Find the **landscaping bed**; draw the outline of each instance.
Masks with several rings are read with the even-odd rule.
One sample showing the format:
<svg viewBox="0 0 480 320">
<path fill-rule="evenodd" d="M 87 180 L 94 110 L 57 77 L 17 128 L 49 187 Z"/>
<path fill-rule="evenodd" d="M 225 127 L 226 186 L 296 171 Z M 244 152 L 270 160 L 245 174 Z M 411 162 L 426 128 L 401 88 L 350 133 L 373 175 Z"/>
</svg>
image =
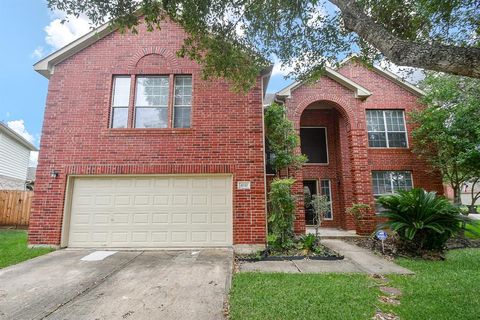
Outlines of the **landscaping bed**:
<svg viewBox="0 0 480 320">
<path fill-rule="evenodd" d="M 341 260 L 345 258 L 336 252 L 321 244 L 315 246 L 314 250 L 309 250 L 297 248 L 293 245 L 290 249 L 280 250 L 268 246 L 266 250 L 260 251 L 254 254 L 244 255 L 236 255 L 237 261 L 249 262 L 262 261 L 273 261 L 296 260 L 310 259 L 311 260 Z"/>
<path fill-rule="evenodd" d="M 443 254 L 436 252 L 431 252 L 425 251 L 418 254 L 413 254 L 411 251 L 403 249 L 398 240 L 395 236 L 390 235 L 384 242 L 384 250 L 382 250 L 382 245 L 381 241 L 374 237 L 343 238 L 343 240 L 347 242 L 369 250 L 390 260 L 392 260 L 398 257 L 422 257 L 429 260 L 436 260 L 444 258 Z M 476 248 L 480 248 L 480 239 L 472 239 L 458 236 L 452 238 L 447 241 L 446 246 L 446 250 L 457 249 Z"/>
</svg>

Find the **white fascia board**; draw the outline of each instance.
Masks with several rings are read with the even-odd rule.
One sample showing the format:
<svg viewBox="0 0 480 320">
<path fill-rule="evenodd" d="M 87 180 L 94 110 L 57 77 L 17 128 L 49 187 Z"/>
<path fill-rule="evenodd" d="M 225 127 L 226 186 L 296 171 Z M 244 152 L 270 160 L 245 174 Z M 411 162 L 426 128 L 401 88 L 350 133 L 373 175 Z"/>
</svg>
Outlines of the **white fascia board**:
<svg viewBox="0 0 480 320">
<path fill-rule="evenodd" d="M 370 91 L 351 80 L 330 68 L 326 68 L 324 75 L 344 86 L 351 90 L 355 92 L 355 97 L 359 99 L 364 99 L 373 94 Z M 295 82 L 276 93 L 277 96 L 286 97 L 290 97 L 293 90 L 305 82 Z"/>
<path fill-rule="evenodd" d="M 41 60 L 34 64 L 34 70 L 38 72 L 47 78 L 50 78 L 54 71 L 54 66 L 77 53 L 113 32 L 118 28 L 111 27 L 109 23 L 106 23 L 101 26 L 95 29 L 74 41 L 49 55 Z"/>
</svg>

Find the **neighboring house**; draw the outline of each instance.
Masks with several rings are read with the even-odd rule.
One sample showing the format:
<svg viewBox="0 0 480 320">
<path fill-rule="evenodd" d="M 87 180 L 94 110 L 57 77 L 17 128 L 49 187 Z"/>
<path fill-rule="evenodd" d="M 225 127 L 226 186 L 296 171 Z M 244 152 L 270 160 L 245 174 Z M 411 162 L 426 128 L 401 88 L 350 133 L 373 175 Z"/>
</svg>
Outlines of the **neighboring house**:
<svg viewBox="0 0 480 320">
<path fill-rule="evenodd" d="M 27 176 L 30 154 L 31 151 L 38 151 L 37 148 L 13 130 L 8 127 L 5 123 L 0 122 L 0 190 L 26 190 Z"/>
<path fill-rule="evenodd" d="M 271 69 L 260 74 L 256 86 L 245 95 L 234 93 L 225 80 L 202 80 L 200 65 L 174 55 L 182 44 L 186 33 L 177 25 L 166 21 L 160 30 L 148 32 L 141 25 L 138 35 L 122 34 L 105 26 L 84 36 L 37 63 L 34 69 L 50 79 L 36 180 L 36 194 L 30 219 L 29 244 L 77 247 L 141 248 L 152 247 L 216 247 L 233 246 L 238 250 L 250 250 L 264 247 L 266 240 L 266 181 L 265 162 L 263 117 L 265 93 Z M 353 222 L 343 212 L 353 202 L 373 203 L 374 195 L 413 185 L 434 189 L 441 185 L 439 177 L 426 174 L 425 164 L 414 158 L 406 140 L 411 128 L 404 125 L 404 112 L 418 106 L 419 90 L 385 74 L 348 63 L 337 72 L 331 70 L 314 86 L 297 84 L 279 92 L 275 98 L 286 103 L 290 117 L 301 134 L 304 151 L 312 161 L 297 173 L 296 193 L 302 194 L 304 186 L 329 193 L 333 204 L 331 220 L 325 225 L 353 229 Z M 303 207 L 299 204 L 295 225 L 297 233 L 306 231 Z M 368 135 L 373 140 L 374 148 L 368 146 Z M 368 229 L 373 231 L 373 217 Z M 371 109 L 379 113 L 365 112 Z"/>
</svg>

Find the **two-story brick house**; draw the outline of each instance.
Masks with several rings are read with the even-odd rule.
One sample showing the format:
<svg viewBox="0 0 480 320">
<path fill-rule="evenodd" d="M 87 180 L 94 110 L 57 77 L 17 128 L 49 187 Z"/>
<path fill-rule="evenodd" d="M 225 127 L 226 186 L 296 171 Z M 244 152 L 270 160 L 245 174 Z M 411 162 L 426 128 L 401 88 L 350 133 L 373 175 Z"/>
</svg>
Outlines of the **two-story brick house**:
<svg viewBox="0 0 480 320">
<path fill-rule="evenodd" d="M 423 106 L 418 101 L 423 93 L 420 89 L 404 81 L 394 74 L 376 67 L 368 68 L 356 62 L 354 57 L 343 62 L 338 70 L 327 69 L 325 75 L 313 85 L 294 83 L 276 94 L 275 100 L 285 105 L 289 117 L 298 131 L 301 141 L 301 152 L 307 155 L 309 161 L 294 175 L 296 179 L 295 191 L 301 200 L 305 191 L 311 194 L 324 193 L 331 201 L 331 209 L 321 226 L 328 227 L 335 227 L 367 234 L 373 231 L 377 222 L 373 211 L 360 228 L 356 227 L 353 218 L 346 213 L 346 209 L 354 203 L 372 204 L 378 196 L 416 187 L 443 193 L 442 181 L 438 173 L 434 172 L 425 162 L 419 159 L 411 152 L 411 127 L 408 121 L 408 113 Z M 299 201 L 296 215 L 295 230 L 300 233 L 305 231 L 305 226 L 312 223 L 312 213 Z"/>
<path fill-rule="evenodd" d="M 200 65 L 175 55 L 186 34 L 177 24 L 165 22 L 160 30 L 149 32 L 141 26 L 137 35 L 122 34 L 105 26 L 82 37 L 37 63 L 35 69 L 50 80 L 41 143 L 34 201 L 29 230 L 29 244 L 77 247 L 141 248 L 152 247 L 215 247 L 234 246 L 238 249 L 253 249 L 263 247 L 266 241 L 266 184 L 263 117 L 263 101 L 271 70 L 259 74 L 256 86 L 246 94 L 234 93 L 225 80 L 202 80 Z M 361 67 L 352 62 L 335 71 L 331 70 L 313 86 L 295 84 L 276 94 L 276 99 L 284 102 L 302 138 L 302 150 L 310 156 L 310 162 L 297 172 L 296 192 L 303 194 L 305 186 L 313 192 L 328 192 L 332 200 L 331 221 L 326 225 L 354 229 L 352 221 L 343 212 L 353 202 L 373 203 L 373 194 L 391 190 L 402 176 L 402 184 L 441 190 L 439 177 L 428 175 L 424 163 L 415 159 L 407 145 L 409 128 L 403 115 L 417 105 L 419 90 L 383 73 Z M 304 232 L 306 223 L 303 206 L 299 203 L 295 231 Z M 383 189 L 389 180 L 391 189 Z M 392 131 L 390 122 L 396 126 Z"/>
</svg>

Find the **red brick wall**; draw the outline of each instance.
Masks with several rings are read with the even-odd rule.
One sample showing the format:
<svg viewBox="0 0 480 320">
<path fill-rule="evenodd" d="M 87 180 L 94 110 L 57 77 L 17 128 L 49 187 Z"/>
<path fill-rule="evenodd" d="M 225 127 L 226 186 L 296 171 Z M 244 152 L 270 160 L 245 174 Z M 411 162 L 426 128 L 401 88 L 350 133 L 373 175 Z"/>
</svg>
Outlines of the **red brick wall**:
<svg viewBox="0 0 480 320">
<path fill-rule="evenodd" d="M 108 174 L 233 173 L 234 193 L 234 244 L 265 244 L 266 233 L 263 136 L 262 90 L 260 81 L 247 95 L 232 93 L 227 82 L 220 80 L 205 81 L 201 79 L 200 66 L 188 60 L 175 57 L 175 52 L 181 45 L 185 34 L 180 27 L 172 23 L 163 23 L 161 31 L 148 32 L 141 26 L 138 35 L 112 33 L 58 65 L 50 80 L 41 141 L 35 196 L 30 220 L 29 239 L 30 244 L 60 244 L 66 184 L 68 174 Z M 192 129 L 109 129 L 112 75 L 129 75 L 133 74 L 191 74 L 193 78 Z M 251 182 L 251 190 L 236 191 L 235 187 L 238 180 Z M 60 174 L 57 179 L 50 178 L 50 171 L 56 169 Z"/>
<path fill-rule="evenodd" d="M 291 97 L 286 99 L 286 104 L 289 118 L 293 121 L 297 129 L 304 125 L 327 126 L 330 163 L 326 165 L 305 165 L 302 170 L 295 172 L 296 183 L 295 190 L 299 195 L 303 194 L 302 179 L 332 179 L 332 191 L 334 211 L 334 219 L 323 224 L 328 227 L 341 227 L 345 229 L 356 229 L 352 219 L 345 214 L 345 209 L 355 202 L 368 203 L 373 204 L 371 181 L 371 170 L 408 170 L 412 172 L 414 186 L 443 193 L 443 189 L 440 176 L 431 170 L 428 165 L 413 154 L 411 148 L 403 149 L 376 149 L 368 147 L 365 109 L 403 109 L 407 115 L 415 108 L 421 107 L 416 96 L 402 87 L 373 71 L 351 61 L 340 68 L 339 72 L 372 92 L 371 96 L 364 100 L 356 99 L 353 92 L 327 77 L 323 77 L 313 85 L 302 85 L 293 91 Z M 305 228 L 303 204 L 301 200 L 297 207 L 296 232 L 303 232 Z M 364 228 L 360 232 L 371 232 L 375 226 L 375 217 L 371 215 Z M 312 110 L 307 108 L 315 104 L 333 108 L 329 110 Z M 409 148 L 412 144 L 411 137 L 412 126 L 407 124 Z"/>
</svg>

